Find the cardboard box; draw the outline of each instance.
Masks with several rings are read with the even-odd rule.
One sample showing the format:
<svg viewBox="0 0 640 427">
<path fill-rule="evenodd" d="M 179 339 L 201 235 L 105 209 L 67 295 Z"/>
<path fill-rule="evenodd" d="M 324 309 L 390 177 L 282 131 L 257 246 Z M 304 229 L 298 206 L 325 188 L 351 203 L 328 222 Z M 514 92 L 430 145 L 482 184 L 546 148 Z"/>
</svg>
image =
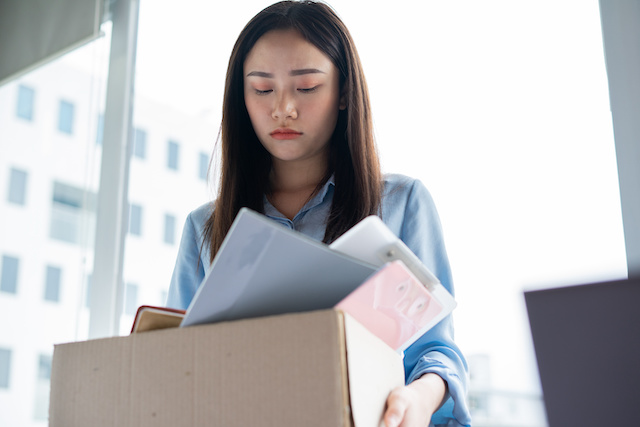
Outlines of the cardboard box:
<svg viewBox="0 0 640 427">
<path fill-rule="evenodd" d="M 50 427 L 155 426 L 342 426 L 371 427 L 379 425 L 388 393 L 405 382 L 401 357 L 351 317 L 335 310 L 318 311 L 138 333 L 127 336 L 56 345 L 53 359 L 50 404 Z"/>
</svg>

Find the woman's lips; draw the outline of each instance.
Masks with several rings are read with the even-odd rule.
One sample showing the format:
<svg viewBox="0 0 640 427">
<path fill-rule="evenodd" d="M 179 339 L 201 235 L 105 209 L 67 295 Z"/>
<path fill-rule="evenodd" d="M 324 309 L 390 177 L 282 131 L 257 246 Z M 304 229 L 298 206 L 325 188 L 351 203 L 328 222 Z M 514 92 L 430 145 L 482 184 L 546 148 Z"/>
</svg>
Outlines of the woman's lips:
<svg viewBox="0 0 640 427">
<path fill-rule="evenodd" d="M 302 133 L 291 129 L 281 128 L 275 130 L 270 134 L 274 139 L 283 140 L 288 140 L 297 138 L 302 135 Z"/>
</svg>

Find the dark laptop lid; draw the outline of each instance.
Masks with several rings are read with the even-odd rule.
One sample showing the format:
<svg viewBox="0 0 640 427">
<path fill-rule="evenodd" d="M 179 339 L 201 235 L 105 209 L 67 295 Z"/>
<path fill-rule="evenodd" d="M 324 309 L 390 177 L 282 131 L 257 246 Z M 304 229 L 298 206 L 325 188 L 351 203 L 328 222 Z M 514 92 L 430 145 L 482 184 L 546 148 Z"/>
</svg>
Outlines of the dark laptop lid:
<svg viewBox="0 0 640 427">
<path fill-rule="evenodd" d="M 542 387 L 549 427 L 586 426 L 623 426 L 640 425 L 640 278 L 610 282 L 524 292 Z"/>
</svg>

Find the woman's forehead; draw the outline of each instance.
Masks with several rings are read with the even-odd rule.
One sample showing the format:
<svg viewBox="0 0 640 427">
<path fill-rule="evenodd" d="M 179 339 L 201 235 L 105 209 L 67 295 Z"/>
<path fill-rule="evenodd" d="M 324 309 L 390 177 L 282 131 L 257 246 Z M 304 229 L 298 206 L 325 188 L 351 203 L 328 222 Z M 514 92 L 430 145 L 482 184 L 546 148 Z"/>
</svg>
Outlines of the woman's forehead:
<svg viewBox="0 0 640 427">
<path fill-rule="evenodd" d="M 252 71 L 275 72 L 289 72 L 294 70 L 317 69 L 328 73 L 333 65 L 329 57 L 303 37 L 301 33 L 293 29 L 286 30 L 272 30 L 260 37 L 248 54 L 244 63 L 245 75 Z"/>
</svg>

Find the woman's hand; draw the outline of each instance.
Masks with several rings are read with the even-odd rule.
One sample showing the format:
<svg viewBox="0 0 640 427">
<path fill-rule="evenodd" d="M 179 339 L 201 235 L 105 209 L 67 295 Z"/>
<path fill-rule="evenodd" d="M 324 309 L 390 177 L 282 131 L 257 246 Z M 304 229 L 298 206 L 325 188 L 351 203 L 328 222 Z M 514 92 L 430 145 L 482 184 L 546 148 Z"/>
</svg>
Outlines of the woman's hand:
<svg viewBox="0 0 640 427">
<path fill-rule="evenodd" d="M 425 427 L 429 425 L 433 413 L 437 411 L 442 404 L 446 393 L 446 383 L 441 377 L 433 373 L 428 373 L 406 386 L 398 387 L 391 392 L 387 400 L 387 408 L 384 415 L 384 420 L 386 427 Z"/>
</svg>

